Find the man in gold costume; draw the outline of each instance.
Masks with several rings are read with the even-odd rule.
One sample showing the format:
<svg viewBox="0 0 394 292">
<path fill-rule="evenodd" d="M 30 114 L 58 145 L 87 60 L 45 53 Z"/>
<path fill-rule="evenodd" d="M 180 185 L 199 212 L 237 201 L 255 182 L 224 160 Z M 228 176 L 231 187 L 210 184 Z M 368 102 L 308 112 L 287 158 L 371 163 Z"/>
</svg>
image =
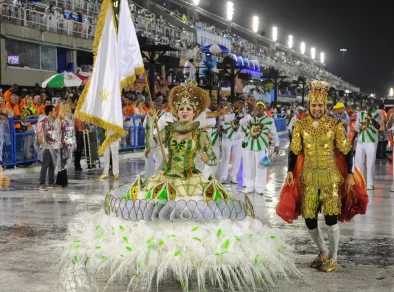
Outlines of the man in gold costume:
<svg viewBox="0 0 394 292">
<path fill-rule="evenodd" d="M 286 182 L 289 186 L 295 183 L 294 169 L 298 155 L 304 155 L 303 169 L 299 181 L 301 185 L 301 194 L 299 205 L 310 235 L 318 247 L 320 253 L 310 266 L 325 272 L 337 270 L 337 254 L 340 233 L 337 216 L 341 214 L 341 184 L 343 178 L 336 164 L 335 155 L 336 149 L 346 155 L 347 175 L 345 183 L 347 191 L 355 185 L 353 174 L 353 153 L 351 144 L 348 140 L 344 128 L 344 123 L 326 115 L 329 84 L 321 81 L 313 81 L 309 86 L 309 101 L 308 105 L 309 115 L 296 122 L 290 147 L 289 160 L 289 167 Z M 318 224 L 318 213 L 322 208 L 328 228 L 329 250 L 327 248 Z"/>
</svg>

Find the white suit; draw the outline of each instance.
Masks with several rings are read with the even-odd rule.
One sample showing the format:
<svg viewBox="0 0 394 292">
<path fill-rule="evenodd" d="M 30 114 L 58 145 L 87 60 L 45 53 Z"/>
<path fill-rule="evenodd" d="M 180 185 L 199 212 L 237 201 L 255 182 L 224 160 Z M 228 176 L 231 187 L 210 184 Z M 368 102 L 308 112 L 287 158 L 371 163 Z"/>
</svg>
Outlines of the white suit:
<svg viewBox="0 0 394 292">
<path fill-rule="evenodd" d="M 374 189 L 375 172 L 375 168 L 376 154 L 378 139 L 378 131 L 372 124 L 370 121 L 368 128 L 364 131 L 360 133 L 361 124 L 366 118 L 368 114 L 364 111 L 357 113 L 356 125 L 355 129 L 358 134 L 357 141 L 357 145 L 355 159 L 355 164 L 358 169 L 364 174 L 364 166 L 366 160 L 367 174 L 366 179 L 367 185 L 367 189 Z M 371 113 L 373 118 L 380 124 L 382 123 L 382 119 L 381 115 L 379 111 L 372 111 Z"/>
<path fill-rule="evenodd" d="M 230 180 L 233 182 L 237 182 L 237 177 L 240 167 L 242 156 L 242 139 L 241 128 L 234 129 L 231 124 L 235 117 L 235 113 L 228 113 L 224 118 L 224 129 L 228 131 L 224 137 L 223 135 L 222 148 L 222 161 L 221 166 L 220 181 L 224 181 L 227 179 L 228 175 L 230 160 L 230 154 L 232 158 L 232 168 L 230 176 Z"/>
<path fill-rule="evenodd" d="M 266 187 L 267 177 L 267 167 L 260 163 L 262 159 L 266 156 L 268 157 L 269 142 L 268 138 L 268 134 L 271 135 L 275 147 L 279 147 L 279 140 L 274 121 L 272 118 L 266 115 L 259 118 L 248 115 L 239 122 L 245 131 L 244 144 L 245 150 L 243 158 L 244 164 L 245 192 L 250 193 L 255 191 L 262 194 Z"/>
</svg>

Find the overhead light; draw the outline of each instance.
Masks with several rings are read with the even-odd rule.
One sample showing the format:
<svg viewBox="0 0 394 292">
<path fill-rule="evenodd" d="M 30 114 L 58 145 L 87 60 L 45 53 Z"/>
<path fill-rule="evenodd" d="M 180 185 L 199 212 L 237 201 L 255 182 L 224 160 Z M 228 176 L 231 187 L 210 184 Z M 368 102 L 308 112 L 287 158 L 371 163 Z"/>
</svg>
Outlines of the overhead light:
<svg viewBox="0 0 394 292">
<path fill-rule="evenodd" d="M 275 43 L 277 41 L 278 37 L 278 28 L 274 26 L 272 29 L 272 39 Z"/>
<path fill-rule="evenodd" d="M 321 52 L 320 55 L 320 62 L 323 63 L 324 63 L 325 59 L 325 55 L 324 52 Z"/>
<path fill-rule="evenodd" d="M 259 18 L 258 16 L 254 16 L 253 19 L 253 23 L 252 28 L 253 32 L 257 33 L 259 28 Z"/>
<path fill-rule="evenodd" d="M 227 4 L 227 19 L 228 21 L 232 21 L 234 12 L 234 4 L 232 2 L 228 1 Z"/>
<path fill-rule="evenodd" d="M 305 42 L 302 42 L 300 48 L 301 54 L 303 54 L 304 55 L 306 50 L 306 46 Z"/>
<path fill-rule="evenodd" d="M 393 88 L 390 88 L 389 95 L 392 96 L 394 95 L 394 91 Z"/>
<path fill-rule="evenodd" d="M 293 46 L 293 36 L 291 35 L 289 35 L 288 40 L 288 47 L 291 49 Z"/>
<path fill-rule="evenodd" d="M 316 58 L 316 49 L 312 47 L 311 50 L 311 58 L 314 59 Z"/>
<path fill-rule="evenodd" d="M 199 5 L 200 1 L 201 0 L 193 0 L 194 5 L 197 6 Z"/>
<path fill-rule="evenodd" d="M 344 49 L 340 49 L 341 52 L 347 52 L 347 49 L 343 48 Z"/>
</svg>

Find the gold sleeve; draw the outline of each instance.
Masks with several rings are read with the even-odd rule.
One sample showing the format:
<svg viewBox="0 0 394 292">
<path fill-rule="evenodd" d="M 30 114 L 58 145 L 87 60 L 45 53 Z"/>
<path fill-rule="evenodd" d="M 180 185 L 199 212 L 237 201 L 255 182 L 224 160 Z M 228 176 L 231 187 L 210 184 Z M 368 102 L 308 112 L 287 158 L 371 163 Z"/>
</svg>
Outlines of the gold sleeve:
<svg viewBox="0 0 394 292">
<path fill-rule="evenodd" d="M 352 148 L 352 146 L 348 138 L 347 137 L 345 130 L 344 125 L 345 122 L 339 122 L 335 127 L 335 145 L 337 149 L 345 155 L 349 154 L 348 153 Z"/>
<path fill-rule="evenodd" d="M 292 137 L 292 141 L 290 146 L 290 150 L 295 154 L 298 155 L 302 150 L 302 141 L 301 132 L 301 128 L 297 122 L 295 125 L 295 126 Z"/>
<path fill-rule="evenodd" d="M 212 166 L 216 166 L 217 164 L 217 158 L 213 150 L 212 142 L 210 136 L 206 131 L 202 130 L 200 130 L 199 141 L 199 151 L 203 151 L 207 154 L 208 158 L 208 160 L 206 163 L 207 165 Z"/>
</svg>

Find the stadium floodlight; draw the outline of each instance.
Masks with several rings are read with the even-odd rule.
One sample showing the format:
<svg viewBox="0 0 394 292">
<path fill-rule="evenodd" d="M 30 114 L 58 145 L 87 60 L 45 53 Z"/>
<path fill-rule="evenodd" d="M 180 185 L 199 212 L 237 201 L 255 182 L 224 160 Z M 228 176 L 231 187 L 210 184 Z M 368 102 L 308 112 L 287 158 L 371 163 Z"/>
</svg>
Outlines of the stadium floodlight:
<svg viewBox="0 0 394 292">
<path fill-rule="evenodd" d="M 324 63 L 325 59 L 325 55 L 324 52 L 321 52 L 320 55 L 320 62 L 323 63 Z"/>
<path fill-rule="evenodd" d="M 347 49 L 343 48 L 339 50 L 342 52 L 347 52 Z"/>
<path fill-rule="evenodd" d="M 253 23 L 252 28 L 253 32 L 257 33 L 259 28 L 259 18 L 258 16 L 254 16 L 253 19 Z"/>
<path fill-rule="evenodd" d="M 227 3 L 227 19 L 228 21 L 232 21 L 234 12 L 234 6 L 233 2 L 229 1 Z"/>
<path fill-rule="evenodd" d="M 293 36 L 291 35 L 289 35 L 288 40 L 288 47 L 291 49 L 293 46 Z"/>
<path fill-rule="evenodd" d="M 316 58 L 316 49 L 312 47 L 311 50 L 311 58 L 314 59 Z"/>
<path fill-rule="evenodd" d="M 302 42 L 300 48 L 301 54 L 303 54 L 304 55 L 306 50 L 306 46 L 305 42 Z"/>
<path fill-rule="evenodd" d="M 272 39 L 275 43 L 277 41 L 278 37 L 278 29 L 275 25 L 272 29 Z"/>
<path fill-rule="evenodd" d="M 201 0 L 193 0 L 194 5 L 197 6 L 199 5 L 200 1 Z"/>
<path fill-rule="evenodd" d="M 389 95 L 392 96 L 394 95 L 394 89 L 392 88 L 390 88 Z"/>
</svg>

